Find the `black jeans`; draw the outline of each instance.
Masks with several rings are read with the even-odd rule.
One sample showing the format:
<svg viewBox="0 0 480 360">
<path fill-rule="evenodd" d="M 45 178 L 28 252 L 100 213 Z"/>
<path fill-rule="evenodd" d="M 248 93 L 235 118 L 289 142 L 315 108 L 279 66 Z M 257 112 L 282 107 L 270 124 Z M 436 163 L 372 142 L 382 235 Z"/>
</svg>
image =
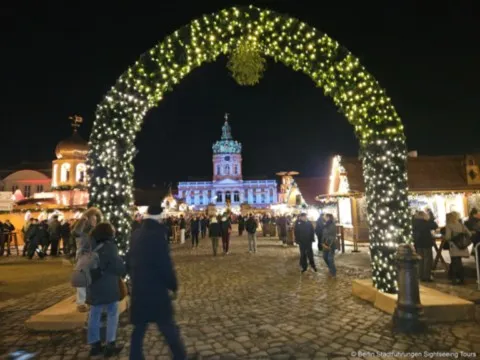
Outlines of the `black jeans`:
<svg viewBox="0 0 480 360">
<path fill-rule="evenodd" d="M 174 360 L 182 360 L 186 359 L 186 352 L 185 347 L 181 338 L 179 330 L 173 320 L 167 324 L 157 323 L 157 326 L 159 330 L 163 335 L 171 351 Z M 131 337 L 130 360 L 143 360 L 143 341 L 148 324 L 135 325 Z"/>
<path fill-rule="evenodd" d="M 199 232 L 193 232 L 191 233 L 192 237 L 192 247 L 194 246 L 198 247 L 199 241 Z"/>
<path fill-rule="evenodd" d="M 302 269 L 303 270 L 307 270 L 308 265 L 307 264 L 307 259 L 310 266 L 314 269 L 316 269 L 316 266 L 314 260 L 313 254 L 312 243 L 307 244 L 301 243 L 299 243 L 300 253 L 300 265 Z"/>
<path fill-rule="evenodd" d="M 419 264 L 418 263 L 419 269 L 419 276 L 421 281 L 427 281 L 431 279 L 432 266 L 433 262 L 433 257 L 432 248 L 417 248 L 417 252 L 420 256 L 421 258 Z"/>
<path fill-rule="evenodd" d="M 464 269 L 462 261 L 462 257 L 451 257 L 451 266 L 450 264 L 451 269 L 452 281 L 458 280 L 462 282 L 464 281 Z"/>
</svg>

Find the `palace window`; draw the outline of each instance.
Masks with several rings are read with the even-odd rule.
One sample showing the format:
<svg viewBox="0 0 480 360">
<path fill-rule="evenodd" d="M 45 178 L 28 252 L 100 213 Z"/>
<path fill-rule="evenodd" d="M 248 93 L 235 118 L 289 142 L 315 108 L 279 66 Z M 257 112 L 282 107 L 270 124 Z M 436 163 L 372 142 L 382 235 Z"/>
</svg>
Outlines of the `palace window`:
<svg viewBox="0 0 480 360">
<path fill-rule="evenodd" d="M 221 203 L 223 200 L 222 192 L 218 191 L 216 194 L 216 199 L 217 203 Z"/>
<path fill-rule="evenodd" d="M 238 165 L 234 165 L 234 174 L 237 175 L 238 175 Z"/>
<path fill-rule="evenodd" d="M 12 193 L 15 193 L 16 190 L 18 190 L 18 186 L 17 185 L 13 185 L 12 188 Z"/>
<path fill-rule="evenodd" d="M 218 164 L 217 167 L 217 172 L 216 170 L 217 175 L 220 175 L 221 174 L 220 170 L 220 166 Z"/>
<path fill-rule="evenodd" d="M 265 194 L 262 193 L 261 196 L 261 203 L 265 203 L 266 202 L 266 198 Z"/>
<path fill-rule="evenodd" d="M 61 167 L 61 173 L 60 180 L 61 182 L 65 182 L 69 181 L 70 177 L 70 171 L 71 167 L 69 163 L 63 163 Z"/>
<path fill-rule="evenodd" d="M 229 175 L 230 173 L 230 167 L 227 163 L 227 165 L 225 165 L 225 175 Z"/>
<path fill-rule="evenodd" d="M 199 204 L 204 204 L 204 199 L 203 195 L 200 195 L 199 198 Z"/>
<path fill-rule="evenodd" d="M 228 202 L 228 201 L 231 202 L 231 192 L 229 191 L 227 191 L 225 195 L 225 201 Z"/>
<path fill-rule="evenodd" d="M 37 185 L 36 190 L 37 193 L 39 193 L 43 192 L 44 188 L 43 189 L 43 185 Z"/>
<path fill-rule="evenodd" d="M 240 203 L 240 195 L 239 191 L 235 191 L 234 194 L 234 202 L 238 203 L 239 201 Z"/>
<path fill-rule="evenodd" d="M 86 165 L 83 163 L 81 163 L 77 165 L 76 170 L 76 181 L 80 183 L 82 183 L 86 182 Z"/>
<path fill-rule="evenodd" d="M 29 198 L 31 194 L 31 185 L 25 185 L 24 188 L 24 196 L 27 198 Z"/>
<path fill-rule="evenodd" d="M 53 168 L 52 185 L 54 187 L 58 186 L 57 185 L 57 178 L 58 164 L 54 164 Z"/>
</svg>

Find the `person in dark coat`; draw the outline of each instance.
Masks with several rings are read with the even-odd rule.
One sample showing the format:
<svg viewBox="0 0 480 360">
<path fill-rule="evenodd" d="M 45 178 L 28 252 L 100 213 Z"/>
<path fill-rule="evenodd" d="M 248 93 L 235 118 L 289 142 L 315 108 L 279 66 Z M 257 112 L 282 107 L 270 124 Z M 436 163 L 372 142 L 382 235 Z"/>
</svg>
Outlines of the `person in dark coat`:
<svg viewBox="0 0 480 360">
<path fill-rule="evenodd" d="M 120 278 L 126 275 L 125 265 L 118 253 L 118 249 L 114 242 L 114 236 L 115 232 L 113 226 L 109 223 L 104 223 L 97 224 L 91 234 L 92 239 L 97 246 L 92 250 L 98 255 L 98 261 L 97 268 L 91 270 L 92 283 L 87 288 L 87 294 L 86 303 L 90 305 L 90 311 L 88 319 L 88 327 L 87 336 L 88 342 L 91 347 L 90 356 L 97 356 L 103 353 L 107 357 L 111 357 L 118 354 L 124 348 L 116 345 L 116 337 L 119 319 L 119 314 L 120 288 L 119 284 Z M 107 314 L 106 343 L 105 347 L 102 346 L 100 335 L 101 317 L 104 310 Z"/>
<path fill-rule="evenodd" d="M 322 238 L 322 245 L 323 257 L 324 261 L 328 267 L 330 275 L 334 278 L 336 277 L 335 254 L 336 246 L 336 233 L 337 235 L 336 224 L 334 218 L 332 214 L 325 214 L 325 221 L 323 229 Z"/>
<path fill-rule="evenodd" d="M 269 232 L 270 218 L 266 213 L 262 218 L 262 231 L 263 237 L 266 237 Z"/>
<path fill-rule="evenodd" d="M 200 220 L 197 216 L 196 218 L 192 218 L 190 226 L 190 230 L 192 238 L 192 248 L 196 247 L 198 248 L 199 241 L 200 225 Z"/>
<path fill-rule="evenodd" d="M 436 230 L 438 226 L 434 221 L 431 221 L 430 217 L 424 211 L 417 211 L 413 220 L 412 227 L 413 225 L 413 241 L 415 245 L 415 249 L 420 257 L 420 262 L 418 265 L 420 277 L 420 280 L 428 282 L 432 281 L 432 273 L 433 255 L 432 251 L 433 243 L 432 231 Z"/>
<path fill-rule="evenodd" d="M 312 244 L 315 240 L 314 235 L 314 228 L 312 224 L 307 220 L 307 213 L 302 213 L 298 218 L 295 224 L 294 232 L 295 234 L 295 242 L 299 244 L 300 252 L 300 264 L 303 274 L 307 269 L 307 259 L 313 271 L 317 271 L 313 256 Z"/>
<path fill-rule="evenodd" d="M 31 218 L 30 221 L 31 222 L 26 233 L 27 243 L 27 255 L 30 260 L 34 258 L 33 257 L 36 253 L 40 258 L 44 258 L 45 255 L 42 250 L 40 244 L 41 246 L 40 231 L 40 226 L 36 218 Z"/>
<path fill-rule="evenodd" d="M 44 255 L 47 255 L 48 245 L 49 247 L 49 241 L 48 224 L 47 220 L 44 220 L 38 223 L 38 230 L 39 244 L 42 246 Z"/>
<path fill-rule="evenodd" d="M 131 305 L 130 309 L 131 321 L 134 326 L 131 338 L 130 360 L 143 360 L 143 340 L 149 323 L 156 323 L 159 330 L 164 336 L 173 355 L 173 359 L 186 359 L 186 351 L 177 326 L 174 320 L 174 313 L 171 299 L 175 299 L 178 289 L 177 281 L 170 253 L 167 235 L 169 230 L 161 222 L 161 215 L 162 209 L 158 206 L 150 206 L 141 227 L 132 234 L 130 251 L 127 255 L 127 270 L 131 278 Z"/>
<path fill-rule="evenodd" d="M 217 251 L 219 239 L 222 235 L 221 226 L 216 217 L 212 217 L 209 226 L 209 236 L 211 240 L 212 244 L 213 254 L 215 256 L 217 255 Z"/>
<path fill-rule="evenodd" d="M 224 256 L 229 254 L 229 247 L 231 230 L 232 230 L 231 220 L 229 216 L 226 215 L 222 217 L 221 222 L 222 242 Z"/>
<path fill-rule="evenodd" d="M 238 218 L 238 224 L 239 236 L 242 236 L 245 229 L 245 220 L 243 216 L 241 214 Z"/>
<path fill-rule="evenodd" d="M 315 231 L 315 235 L 316 233 L 318 243 L 317 244 L 319 253 L 321 250 L 322 252 L 323 234 L 323 230 L 325 226 L 325 222 L 323 216 L 324 215 L 320 215 L 316 222 Z"/>
<path fill-rule="evenodd" d="M 254 217 L 252 213 L 248 218 L 246 222 L 246 228 L 248 235 L 248 239 L 249 253 L 256 253 L 257 249 L 257 239 L 256 234 L 258 226 L 257 222 Z"/>
<path fill-rule="evenodd" d="M 209 223 L 208 218 L 207 218 L 204 216 L 202 216 L 201 221 L 201 236 L 203 240 L 206 236 L 207 232 L 207 228 L 209 227 Z"/>
<path fill-rule="evenodd" d="M 49 244 L 51 245 L 50 255 L 54 256 L 58 256 L 59 248 L 59 244 L 61 237 L 61 224 L 58 218 L 58 215 L 54 215 L 48 227 Z"/>
<path fill-rule="evenodd" d="M 60 234 L 62 241 L 63 247 L 63 251 L 64 255 L 69 256 L 71 253 L 71 244 L 70 240 L 71 234 L 71 226 L 70 221 L 64 220 L 64 221 L 61 225 L 60 230 Z"/>
<path fill-rule="evenodd" d="M 465 221 L 465 225 L 467 228 L 472 234 L 471 240 L 473 244 L 472 251 L 473 256 L 478 256 L 478 254 L 475 254 L 475 249 L 476 245 L 480 242 L 480 215 L 477 209 L 473 207 L 469 214 L 469 218 Z"/>
<path fill-rule="evenodd" d="M 287 218 L 283 215 L 278 218 L 277 223 L 279 235 L 279 238 L 282 242 L 283 246 L 287 246 Z"/>
</svg>

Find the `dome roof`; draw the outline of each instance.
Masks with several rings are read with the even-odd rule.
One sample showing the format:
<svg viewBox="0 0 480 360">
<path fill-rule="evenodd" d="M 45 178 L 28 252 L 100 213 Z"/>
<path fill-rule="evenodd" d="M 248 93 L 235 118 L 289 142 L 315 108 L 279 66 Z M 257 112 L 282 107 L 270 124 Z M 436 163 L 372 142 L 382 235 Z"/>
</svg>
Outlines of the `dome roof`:
<svg viewBox="0 0 480 360">
<path fill-rule="evenodd" d="M 81 137 L 76 130 L 75 130 L 71 137 L 68 138 L 59 142 L 56 147 L 55 152 L 58 159 L 85 159 L 87 155 L 89 147 L 88 146 L 88 142 Z"/>
</svg>

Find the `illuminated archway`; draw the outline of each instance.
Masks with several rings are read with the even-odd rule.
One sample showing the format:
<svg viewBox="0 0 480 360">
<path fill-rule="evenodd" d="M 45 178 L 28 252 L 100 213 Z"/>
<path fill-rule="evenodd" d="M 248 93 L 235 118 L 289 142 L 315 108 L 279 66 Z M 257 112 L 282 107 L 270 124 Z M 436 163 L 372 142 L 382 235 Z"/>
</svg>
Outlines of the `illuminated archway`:
<svg viewBox="0 0 480 360">
<path fill-rule="evenodd" d="M 134 141 L 147 111 L 156 105 L 168 91 L 195 68 L 206 62 L 214 61 L 220 54 L 230 54 L 247 41 L 255 44 L 263 55 L 272 57 L 295 70 L 305 73 L 330 97 L 353 126 L 361 147 L 368 210 L 369 232 L 372 260 L 373 282 L 377 288 L 387 292 L 396 292 L 396 276 L 394 257 L 398 243 L 411 242 L 411 227 L 408 209 L 406 165 L 407 154 L 402 123 L 391 102 L 377 82 L 351 53 L 328 36 L 307 24 L 288 16 L 251 6 L 247 8 L 230 8 L 198 19 L 176 31 L 140 57 L 136 63 L 123 73 L 97 108 L 96 118 L 90 139 L 89 165 L 90 177 L 90 202 L 101 209 L 117 228 L 119 249 L 123 252 L 127 250 L 133 202 L 133 160 L 135 153 Z"/>
</svg>

